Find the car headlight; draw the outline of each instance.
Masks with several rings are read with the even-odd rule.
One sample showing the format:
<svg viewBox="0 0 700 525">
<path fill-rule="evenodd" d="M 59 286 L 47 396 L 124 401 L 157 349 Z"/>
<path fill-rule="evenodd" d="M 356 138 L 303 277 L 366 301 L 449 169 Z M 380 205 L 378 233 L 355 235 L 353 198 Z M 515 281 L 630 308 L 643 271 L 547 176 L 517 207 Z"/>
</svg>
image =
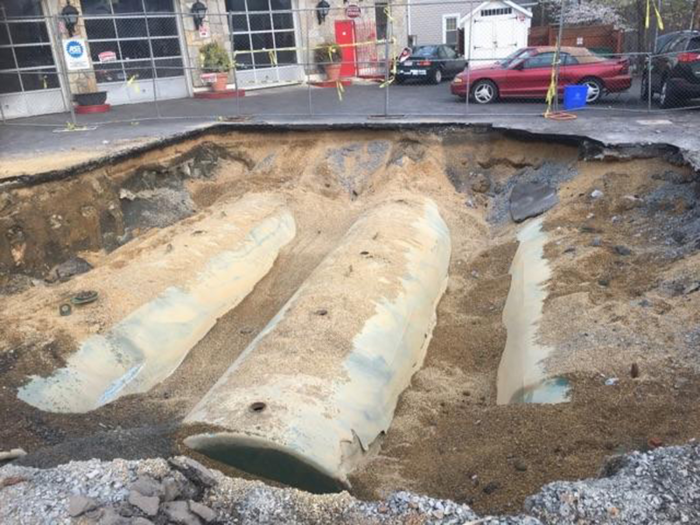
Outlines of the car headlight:
<svg viewBox="0 0 700 525">
<path fill-rule="evenodd" d="M 460 84 L 464 82 L 462 78 L 458 77 L 455 77 L 453 81 L 454 84 Z"/>
</svg>

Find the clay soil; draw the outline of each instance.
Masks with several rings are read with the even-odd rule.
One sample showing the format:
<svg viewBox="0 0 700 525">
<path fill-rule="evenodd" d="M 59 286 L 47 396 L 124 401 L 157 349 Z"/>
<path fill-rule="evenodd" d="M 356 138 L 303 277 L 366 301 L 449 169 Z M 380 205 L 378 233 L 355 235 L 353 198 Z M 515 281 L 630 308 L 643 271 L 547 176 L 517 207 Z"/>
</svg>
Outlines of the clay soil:
<svg viewBox="0 0 700 525">
<path fill-rule="evenodd" d="M 47 414 L 16 400 L 16 390 L 33 374 L 45 375 L 63 364 L 85 331 L 98 330 L 87 309 L 69 322 L 57 316 L 57 304 L 89 279 L 90 272 L 64 283 L 46 284 L 35 276 L 0 299 L 0 436 L 0 451 L 20 446 L 31 453 L 22 462 L 46 467 L 74 459 L 166 456 L 175 452 L 192 453 L 180 444 L 181 428 L 177 425 L 338 242 L 357 217 L 380 202 L 404 192 L 422 193 L 435 200 L 452 233 L 453 249 L 448 289 L 438 307 L 438 321 L 424 366 L 401 397 L 395 418 L 378 453 L 351 477 L 354 494 L 370 499 L 402 488 L 471 504 L 478 512 L 518 512 L 525 498 L 547 482 L 596 476 L 606 457 L 625 451 L 685 442 L 700 435 L 700 381 L 700 292 L 692 291 L 700 276 L 700 224 L 696 207 L 697 184 L 688 170 L 659 160 L 582 162 L 575 147 L 510 140 L 498 135 L 443 130 L 433 133 L 365 132 L 282 134 L 255 137 L 239 134 L 216 138 L 217 145 L 234 153 L 218 162 L 207 177 L 185 179 L 184 186 L 196 209 L 215 214 L 218 204 L 249 192 L 273 192 L 284 196 L 297 221 L 298 235 L 249 297 L 221 319 L 172 376 L 146 394 L 129 396 L 88 414 Z M 505 206 L 511 182 L 546 167 L 571 174 L 558 180 L 560 203 L 546 214 L 544 226 L 551 237 L 545 254 L 553 270 L 539 339 L 556 350 L 545 365 L 550 374 L 569 378 L 573 388 L 569 404 L 496 406 L 496 373 L 507 334 L 500 318 L 510 285 L 509 266 L 516 249 L 516 225 L 497 211 Z M 97 267 L 128 268 L 134 249 L 158 249 L 155 236 L 146 229 L 134 232 L 134 239 L 110 253 L 96 249 L 79 252 Z M 102 171 L 78 175 L 84 186 L 110 176 Z M 203 139 L 162 154 L 169 159 L 207 142 Z M 28 189 L 36 196 L 56 190 L 49 184 Z M 51 207 L 45 203 L 37 211 L 50 224 Z M 125 170 L 114 169 L 115 180 L 128 180 Z M 232 476 L 245 474 L 208 462 Z M 108 191 L 119 207 L 118 188 Z M 331 312 L 342 307 L 340 302 L 326 306 Z M 597 188 L 603 196 L 590 197 Z"/>
</svg>

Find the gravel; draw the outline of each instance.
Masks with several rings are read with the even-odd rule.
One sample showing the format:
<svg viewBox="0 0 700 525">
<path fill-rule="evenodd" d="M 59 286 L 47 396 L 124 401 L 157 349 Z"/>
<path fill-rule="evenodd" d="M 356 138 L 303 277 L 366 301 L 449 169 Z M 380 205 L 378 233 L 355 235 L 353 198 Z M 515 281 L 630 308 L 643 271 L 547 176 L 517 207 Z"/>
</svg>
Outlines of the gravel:
<svg viewBox="0 0 700 525">
<path fill-rule="evenodd" d="M 478 517 L 468 506 L 404 491 L 396 492 L 383 501 L 361 502 L 347 493 L 316 495 L 289 488 L 272 488 L 261 482 L 229 478 L 186 457 L 126 461 L 121 459 L 105 462 L 97 460 L 74 462 L 44 470 L 10 464 L 0 468 L 0 480 L 12 478 L 14 484 L 0 487 L 0 524 L 124 523 L 128 524 L 165 523 L 201 524 L 208 523 L 242 524 L 366 524 L 499 525 L 632 524 L 636 525 L 700 524 L 700 446 L 694 442 L 684 446 L 661 448 L 645 453 L 638 452 L 608 459 L 599 478 L 575 482 L 553 482 L 526 500 L 523 515 Z"/>
</svg>

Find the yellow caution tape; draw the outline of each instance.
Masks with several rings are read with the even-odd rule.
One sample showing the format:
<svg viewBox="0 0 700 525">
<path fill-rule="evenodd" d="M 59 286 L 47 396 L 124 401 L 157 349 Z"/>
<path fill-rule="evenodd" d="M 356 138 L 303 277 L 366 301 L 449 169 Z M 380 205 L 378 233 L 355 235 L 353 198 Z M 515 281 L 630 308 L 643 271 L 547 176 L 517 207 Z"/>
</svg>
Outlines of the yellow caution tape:
<svg viewBox="0 0 700 525">
<path fill-rule="evenodd" d="M 656 3 L 652 0 L 647 0 L 646 13 L 645 28 L 649 29 L 650 25 L 651 11 L 652 4 L 654 9 L 657 22 L 657 27 L 658 25 L 659 30 L 664 30 L 664 26 L 662 18 L 660 12 Z"/>
<path fill-rule="evenodd" d="M 276 52 L 275 50 L 269 50 L 268 52 L 271 64 L 274 66 L 276 66 L 278 65 Z"/>
<path fill-rule="evenodd" d="M 137 94 L 139 91 L 139 86 L 137 81 L 138 77 L 138 74 L 133 74 L 127 81 L 127 86 L 132 86 L 134 90 Z"/>
<path fill-rule="evenodd" d="M 44 76 L 42 76 L 43 89 L 47 89 L 48 87 L 47 78 L 44 74 Z"/>
<path fill-rule="evenodd" d="M 394 22 L 394 20 L 391 14 L 390 6 L 388 5 L 384 8 L 384 12 L 387 17 L 388 20 L 392 22 Z"/>
<path fill-rule="evenodd" d="M 547 108 L 545 114 L 546 118 L 551 112 L 552 102 L 557 94 L 556 64 L 558 59 L 558 53 L 554 53 L 552 64 L 551 77 L 550 83 L 546 97 L 547 104 Z M 557 44 L 557 50 L 558 48 L 558 42 Z"/>
<path fill-rule="evenodd" d="M 341 80 L 337 80 L 339 81 L 336 81 L 336 85 L 339 101 L 343 102 L 343 94 L 345 90 Z"/>
</svg>

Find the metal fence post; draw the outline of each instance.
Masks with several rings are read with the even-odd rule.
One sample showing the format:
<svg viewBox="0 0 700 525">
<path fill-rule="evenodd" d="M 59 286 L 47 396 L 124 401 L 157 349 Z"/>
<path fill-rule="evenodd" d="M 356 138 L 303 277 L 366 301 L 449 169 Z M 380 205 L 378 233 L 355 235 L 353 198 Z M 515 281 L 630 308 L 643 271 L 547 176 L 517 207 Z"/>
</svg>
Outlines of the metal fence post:
<svg viewBox="0 0 700 525">
<path fill-rule="evenodd" d="M 146 13 L 145 19 L 146 31 L 146 35 L 148 40 L 149 46 L 150 59 L 152 71 L 152 82 L 154 102 L 156 110 L 157 118 L 160 119 L 162 118 L 159 106 L 157 94 L 157 72 L 156 70 L 154 54 L 149 25 L 149 19 Z"/>
<path fill-rule="evenodd" d="M 648 109 L 647 107 L 648 112 L 652 112 L 652 102 L 653 98 L 652 85 L 652 55 L 648 54 L 646 58 L 647 60 L 647 89 Z"/>
<path fill-rule="evenodd" d="M 555 78 L 554 107 L 554 111 L 556 114 L 559 110 L 559 80 L 561 60 L 561 44 L 563 36 L 563 30 L 565 18 L 565 10 L 566 2 L 562 0 L 561 4 L 560 19 L 560 23 L 558 31 L 558 35 L 556 51 Z"/>
<path fill-rule="evenodd" d="M 313 22 L 312 10 L 306 10 L 306 39 L 305 43 L 306 51 L 304 55 L 304 69 L 306 78 L 308 99 L 308 108 L 309 116 L 313 116 L 312 89 L 311 81 L 309 72 L 312 64 L 312 54 L 310 44 L 310 39 L 311 25 Z"/>
<path fill-rule="evenodd" d="M 467 56 L 467 74 L 465 90 L 465 113 L 469 113 L 470 101 L 471 79 L 471 72 L 472 66 L 471 62 L 473 57 L 472 56 L 473 39 L 474 7 L 473 0 L 470 0 L 469 5 L 469 10 L 468 12 L 470 16 L 469 27 L 469 36 L 467 44 L 468 45 Z"/>
<path fill-rule="evenodd" d="M 233 16 L 232 12 L 227 12 L 228 30 L 229 28 L 228 36 L 231 47 L 231 64 L 235 89 L 236 107 L 236 117 L 240 117 L 240 91 L 237 76 L 236 51 L 233 46 L 234 45 L 233 32 Z"/>
<path fill-rule="evenodd" d="M 61 37 L 60 24 L 60 16 L 55 16 L 54 32 L 55 38 L 54 38 L 59 60 L 59 64 L 57 64 L 57 69 L 59 65 L 64 79 L 65 89 L 68 95 L 68 99 L 67 104 L 70 112 L 72 125 L 76 128 L 77 122 L 72 97 L 69 74 L 67 69 L 67 65 L 64 56 L 63 46 Z"/>
<path fill-rule="evenodd" d="M 385 75 L 384 86 L 385 90 L 384 105 L 384 116 L 388 118 L 389 112 L 389 104 L 390 100 L 389 93 L 390 86 L 389 81 L 391 64 L 390 61 L 390 42 L 393 32 L 393 24 L 391 14 L 391 8 L 390 10 L 391 2 L 387 3 L 385 8 L 387 11 L 387 23 L 385 37 Z"/>
</svg>

